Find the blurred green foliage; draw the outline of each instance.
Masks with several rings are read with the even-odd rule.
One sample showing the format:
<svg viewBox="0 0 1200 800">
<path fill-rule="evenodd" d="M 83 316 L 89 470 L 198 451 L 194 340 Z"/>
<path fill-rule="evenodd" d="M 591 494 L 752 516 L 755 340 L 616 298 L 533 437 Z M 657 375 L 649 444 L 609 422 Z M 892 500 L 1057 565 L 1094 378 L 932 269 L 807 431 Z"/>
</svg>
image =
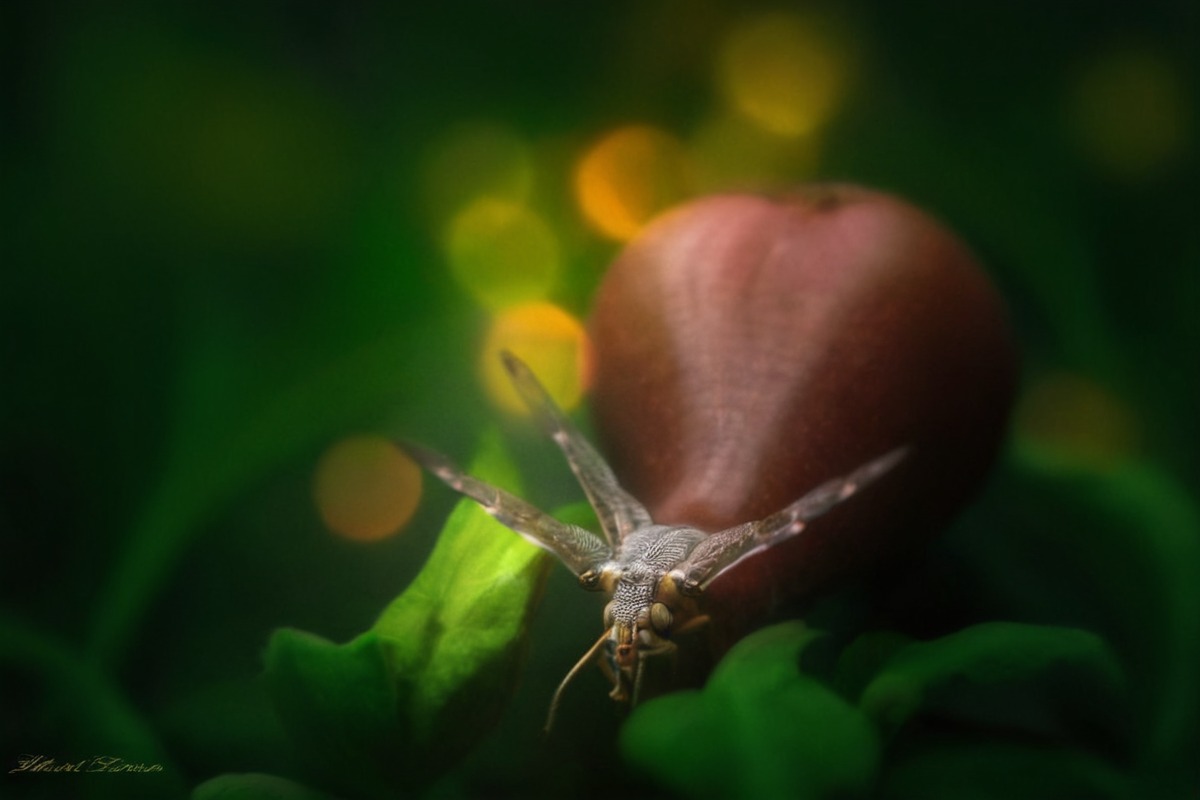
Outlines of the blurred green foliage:
<svg viewBox="0 0 1200 800">
<path fill-rule="evenodd" d="M 824 601 L 809 628 L 772 629 L 733 653 L 699 693 L 665 697 L 638 710 L 623 732 L 598 675 L 583 675 L 566 697 L 554 740 L 538 734 L 554 685 L 599 631 L 599 607 L 557 569 L 525 641 L 532 654 L 517 678 L 480 656 L 461 681 L 503 680 L 502 695 L 477 696 L 500 720 L 446 735 L 463 762 L 430 760 L 418 782 L 429 796 L 581 796 L 771 790 L 787 783 L 893 797 L 1190 797 L 1200 788 L 1200 532 L 1194 487 L 1200 484 L 1200 315 L 1200 229 L 1194 223 L 1200 14 L 1188 3 L 811 3 L 631 1 L 614 3 L 264 4 L 12 2 L 0 9 L 4 80 L 0 168 L 0 793 L 6 797 L 235 797 L 310 797 L 356 785 L 333 751 L 318 758 L 292 741 L 304 727 L 263 677 L 264 647 L 281 627 L 268 656 L 319 660 L 330 651 L 366 653 L 355 696 L 381 729 L 409 722 L 405 712 L 364 701 L 392 677 L 381 608 L 400 614 L 451 508 L 450 492 L 434 486 L 404 535 L 366 545 L 326 533 L 312 501 L 312 467 L 330 441 L 360 431 L 415 437 L 461 456 L 499 412 L 486 406 L 473 361 L 488 318 L 451 276 L 441 246 L 446 215 L 465 198 L 435 180 L 441 144 L 464 124 L 496 125 L 529 153 L 519 191 L 557 236 L 563 266 L 550 298 L 581 317 L 615 246 L 590 232 L 571 195 L 571 169 L 591 142 L 619 124 L 646 122 L 687 140 L 716 112 L 715 52 L 738 21 L 775 9 L 832 18 L 853 44 L 854 72 L 810 159 L 783 160 L 766 186 L 828 177 L 894 190 L 941 216 L 977 249 L 1009 301 L 1028 367 L 1014 444 L 987 491 L 936 546 L 895 573 Z M 551 508 L 578 497 L 554 450 L 515 422 L 503 431 L 532 502 Z M 10 774 L 24 753 L 69 761 L 107 755 L 163 767 L 152 775 Z M 750 748 L 775 689 L 796 720 L 829 719 L 837 735 L 795 727 Z M 495 607 L 499 651 L 520 646 L 530 573 L 522 591 Z M 1091 388 L 1074 396 L 1037 391 L 1063 373 Z M 737 772 L 704 782 L 715 758 L 737 758 Z M 1063 435 L 1055 420 L 1118 420 Z M 800 759 L 840 742 L 818 770 Z M 722 702 L 745 716 L 721 719 Z"/>
<path fill-rule="evenodd" d="M 657 775 L 685 797 L 780 797 L 810 798 L 862 795 L 870 784 L 879 758 L 879 737 L 866 718 L 831 690 L 800 672 L 801 653 L 820 635 L 793 621 L 759 631 L 740 642 L 723 659 L 702 691 L 676 693 L 637 708 L 622 731 L 621 749 L 630 762 Z"/>
</svg>

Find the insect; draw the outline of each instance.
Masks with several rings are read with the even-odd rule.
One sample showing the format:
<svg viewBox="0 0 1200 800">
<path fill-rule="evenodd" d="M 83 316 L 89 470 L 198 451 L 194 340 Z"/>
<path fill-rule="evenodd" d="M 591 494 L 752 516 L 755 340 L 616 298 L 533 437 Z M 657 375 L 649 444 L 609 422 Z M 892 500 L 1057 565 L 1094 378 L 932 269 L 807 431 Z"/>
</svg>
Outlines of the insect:
<svg viewBox="0 0 1200 800">
<path fill-rule="evenodd" d="M 582 588 L 612 595 L 604 610 L 604 632 L 567 674 L 553 696 L 545 727 L 550 730 L 564 690 L 584 666 L 596 658 L 613 686 L 610 696 L 620 702 L 637 702 L 646 658 L 675 651 L 674 637 L 706 624 L 701 601 L 708 586 L 750 556 L 801 533 L 808 523 L 886 474 L 905 457 L 908 447 L 897 448 L 867 463 L 845 476 L 829 480 L 772 515 L 712 533 L 690 526 L 657 524 L 643 505 L 621 487 L 609 465 L 560 410 L 527 365 L 509 352 L 501 354 L 506 370 L 539 425 L 559 446 L 600 521 L 602 535 L 559 521 L 518 497 L 464 473 L 440 454 L 411 444 L 403 445 L 425 468 L 458 492 L 478 502 L 490 515 L 534 544 L 552 553 L 576 575 Z"/>
</svg>

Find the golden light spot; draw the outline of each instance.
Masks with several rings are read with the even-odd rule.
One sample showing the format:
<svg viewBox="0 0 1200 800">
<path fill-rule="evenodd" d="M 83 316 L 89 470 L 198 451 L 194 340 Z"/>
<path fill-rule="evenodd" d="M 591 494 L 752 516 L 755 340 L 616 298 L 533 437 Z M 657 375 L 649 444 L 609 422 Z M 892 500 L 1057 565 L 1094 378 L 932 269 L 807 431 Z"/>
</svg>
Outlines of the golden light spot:
<svg viewBox="0 0 1200 800">
<path fill-rule="evenodd" d="M 593 146 L 583 157 L 576 170 L 575 185 L 577 200 L 586 219 L 602 234 L 620 241 L 629 240 L 655 215 L 694 192 L 694 174 L 686 150 L 675 137 L 650 126 L 628 126 L 610 133 Z"/>
<path fill-rule="evenodd" d="M 765 130 L 739 115 L 723 114 L 709 120 L 700 127 L 689 142 L 696 168 L 698 188 L 703 191 L 764 190 L 797 183 L 811 178 L 816 174 L 819 148 L 816 136 L 782 137 Z"/>
<path fill-rule="evenodd" d="M 1192 112 L 1191 95 L 1177 69 L 1162 56 L 1147 51 L 1128 50 L 1110 53 L 1096 60 L 1085 69 L 1072 89 L 1069 105 L 1072 125 L 1081 147 L 1102 168 L 1121 177 L 1136 177 L 1155 170 L 1181 153 L 1188 143 Z"/>
<path fill-rule="evenodd" d="M 717 78 L 720 89 L 732 107 L 765 129 L 781 136 L 796 136 L 810 133 L 829 119 L 841 98 L 848 70 L 845 56 L 836 49 L 831 41 L 819 34 L 814 23 L 791 14 L 779 12 L 754 18 L 734 29 L 723 44 L 718 57 Z"/>
<path fill-rule="evenodd" d="M 554 234 L 538 215 L 523 206 L 500 200 L 485 198 L 473 202 L 454 217 L 448 226 L 445 247 L 453 275 L 480 303 L 493 310 L 517 303 L 544 298 L 556 280 L 559 269 L 559 248 Z"/>
<path fill-rule="evenodd" d="M 1033 382 L 1021 399 L 1016 413 L 1015 428 L 1018 435 L 1042 444 L 1049 445 L 1099 463 L 1108 463 L 1131 454 L 1137 449 L 1137 423 L 1130 409 L 1116 396 L 1101 386 L 1082 376 L 1068 373 L 1051 373 Z"/>
<path fill-rule="evenodd" d="M 357 541 L 376 541 L 395 534 L 410 520 L 417 507 L 422 489 L 422 476 L 418 465 L 386 438 L 362 435 L 345 438 L 331 446 L 321 457 L 316 468 L 314 491 L 317 508 L 326 526 L 336 534 Z"/>
<path fill-rule="evenodd" d="M 425 203 L 435 219 L 442 220 L 478 197 L 487 196 L 517 204 L 525 204 L 529 199 L 534 181 L 533 160 L 530 147 L 517 133 L 500 124 L 488 122 L 475 122 L 459 125 L 442 136 L 424 160 L 422 181 Z"/>
<path fill-rule="evenodd" d="M 586 389 L 590 368 L 590 356 L 587 335 L 580 321 L 557 306 L 549 303 L 531 303 L 507 309 L 495 317 L 483 345 L 480 363 L 481 378 L 489 396 L 495 404 L 506 411 L 518 414 L 527 413 L 527 407 L 513 388 L 500 359 L 501 350 L 508 350 L 526 362 L 561 408 L 568 410 L 578 405 Z"/>
</svg>

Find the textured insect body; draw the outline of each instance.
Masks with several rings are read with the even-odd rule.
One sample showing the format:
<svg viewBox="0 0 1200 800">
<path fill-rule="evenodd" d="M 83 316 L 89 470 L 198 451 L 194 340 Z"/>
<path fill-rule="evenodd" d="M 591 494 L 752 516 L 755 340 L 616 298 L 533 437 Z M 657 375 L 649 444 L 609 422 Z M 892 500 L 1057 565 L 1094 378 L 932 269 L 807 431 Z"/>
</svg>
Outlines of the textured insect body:
<svg viewBox="0 0 1200 800">
<path fill-rule="evenodd" d="M 636 684 L 637 657 L 672 650 L 671 634 L 700 625 L 706 618 L 699 614 L 696 603 L 680 595 L 671 570 L 685 559 L 707 536 L 693 528 L 651 525 L 631 533 L 622 545 L 615 560 L 601 568 L 598 583 L 600 587 L 611 585 L 612 599 L 606 608 L 604 622 L 612 652 L 612 662 L 617 669 L 613 694 L 615 699 L 627 699 L 627 680 L 632 672 Z"/>
<path fill-rule="evenodd" d="M 579 671 L 604 650 L 600 665 L 613 684 L 612 697 L 618 701 L 636 701 L 645 658 L 675 650 L 672 638 L 706 623 L 701 603 L 706 587 L 742 560 L 801 532 L 806 524 L 887 472 L 903 458 L 908 449 L 898 448 L 843 477 L 825 483 L 773 515 L 711 534 L 689 526 L 655 524 L 645 507 L 621 487 L 607 463 L 561 412 L 527 366 L 513 355 L 504 352 L 503 360 L 512 380 L 539 423 L 560 447 L 601 522 L 602 538 L 578 526 L 559 521 L 512 494 L 463 473 L 441 455 L 410 444 L 405 447 L 423 465 L 452 488 L 478 502 L 494 518 L 555 556 L 576 574 L 583 588 L 612 595 L 604 611 L 605 632 L 561 682 L 552 702 L 547 727 L 551 725 L 562 691 Z"/>
</svg>

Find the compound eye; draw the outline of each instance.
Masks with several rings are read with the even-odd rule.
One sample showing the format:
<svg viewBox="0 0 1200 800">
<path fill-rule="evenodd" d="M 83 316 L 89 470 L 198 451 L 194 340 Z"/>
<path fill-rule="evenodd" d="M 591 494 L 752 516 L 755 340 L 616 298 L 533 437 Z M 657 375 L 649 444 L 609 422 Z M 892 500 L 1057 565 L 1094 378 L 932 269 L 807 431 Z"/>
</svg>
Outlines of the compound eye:
<svg viewBox="0 0 1200 800">
<path fill-rule="evenodd" d="M 593 591 L 599 588 L 601 575 L 598 571 L 594 570 L 588 570 L 578 576 L 579 584 L 586 590 Z"/>
<path fill-rule="evenodd" d="M 610 601 L 605 607 L 603 613 L 603 624 L 605 628 L 611 628 L 615 622 L 615 616 L 614 609 L 615 601 Z"/>
<path fill-rule="evenodd" d="M 668 635 L 673 621 L 673 615 L 670 609 L 664 604 L 660 602 L 654 602 L 650 608 L 650 623 L 655 632 L 662 636 Z"/>
</svg>

